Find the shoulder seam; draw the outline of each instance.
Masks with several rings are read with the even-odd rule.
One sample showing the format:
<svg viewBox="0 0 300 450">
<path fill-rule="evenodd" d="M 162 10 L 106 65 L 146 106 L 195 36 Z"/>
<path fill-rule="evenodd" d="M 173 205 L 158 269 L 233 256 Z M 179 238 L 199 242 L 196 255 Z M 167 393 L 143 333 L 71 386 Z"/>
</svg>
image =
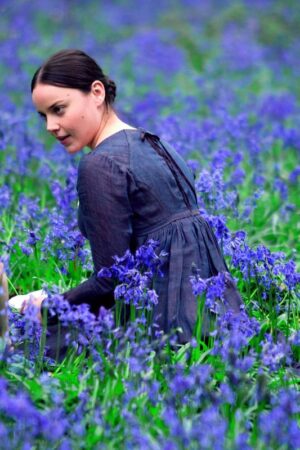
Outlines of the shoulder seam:
<svg viewBox="0 0 300 450">
<path fill-rule="evenodd" d="M 126 132 L 126 129 L 123 130 L 126 137 L 127 146 L 128 150 L 128 168 L 131 169 L 131 150 L 129 141 L 128 136 Z"/>
</svg>

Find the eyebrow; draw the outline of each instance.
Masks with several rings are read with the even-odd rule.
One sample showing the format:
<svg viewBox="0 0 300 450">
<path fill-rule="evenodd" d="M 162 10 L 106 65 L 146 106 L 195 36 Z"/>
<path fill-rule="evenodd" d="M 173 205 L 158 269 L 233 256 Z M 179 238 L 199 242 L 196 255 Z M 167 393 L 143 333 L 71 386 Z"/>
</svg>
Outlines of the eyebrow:
<svg viewBox="0 0 300 450">
<path fill-rule="evenodd" d="M 59 101 L 54 102 L 52 105 L 47 108 L 49 112 L 51 109 L 52 109 L 58 104 L 62 102 L 63 102 L 63 100 L 59 100 Z M 43 112 L 39 111 L 38 112 L 39 114 L 43 116 L 45 115 Z"/>
</svg>

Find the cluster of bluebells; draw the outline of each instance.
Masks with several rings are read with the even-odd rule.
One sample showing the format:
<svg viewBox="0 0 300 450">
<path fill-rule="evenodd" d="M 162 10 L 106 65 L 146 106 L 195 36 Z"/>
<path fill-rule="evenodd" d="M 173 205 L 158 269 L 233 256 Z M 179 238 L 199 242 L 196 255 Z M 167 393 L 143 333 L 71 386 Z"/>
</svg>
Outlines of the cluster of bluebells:
<svg viewBox="0 0 300 450">
<path fill-rule="evenodd" d="M 97 316 L 89 311 L 89 304 L 72 305 L 59 294 L 53 294 L 49 293 L 47 299 L 42 303 L 48 315 L 50 333 L 57 333 L 58 329 L 55 325 L 59 324 L 64 333 L 64 341 L 59 345 L 74 348 L 78 354 L 89 348 L 108 334 L 109 334 L 114 325 L 114 321 L 111 312 L 101 307 Z M 53 330 L 51 325 L 55 326 Z"/>
<path fill-rule="evenodd" d="M 203 169 L 199 174 L 196 180 L 195 185 L 198 194 L 198 198 L 200 207 L 204 207 L 208 213 L 214 214 L 218 213 L 219 215 L 223 210 L 238 214 L 236 209 L 238 200 L 238 193 L 236 189 L 230 190 L 226 188 L 222 169 L 213 166 L 211 173 L 207 169 Z M 235 181 L 235 187 L 238 184 L 236 179 Z"/>
<path fill-rule="evenodd" d="M 168 255 L 162 250 L 158 256 L 155 252 L 155 248 L 159 247 L 159 242 L 150 239 L 145 245 L 142 245 L 133 255 L 128 249 L 122 257 L 114 256 L 113 258 L 115 262 L 110 268 L 102 268 L 98 273 L 98 277 L 103 277 L 112 278 L 117 284 L 114 291 L 115 300 L 120 300 L 126 304 L 132 304 L 138 309 L 142 309 L 151 310 L 158 301 L 158 296 L 154 289 L 151 289 L 151 284 L 153 280 L 154 276 L 163 276 L 161 269 L 164 258 Z"/>
<path fill-rule="evenodd" d="M 260 325 L 257 320 L 248 316 L 244 311 L 239 314 L 235 314 L 231 311 L 227 311 L 226 313 L 218 316 L 216 325 L 216 329 L 211 333 L 215 336 L 214 346 L 212 353 L 220 356 L 222 360 L 228 362 L 233 356 L 238 357 L 249 344 L 250 340 L 260 332 Z M 253 362 L 254 362 L 252 356 L 249 360 L 250 367 Z M 247 371 L 246 366 L 245 369 Z"/>
<path fill-rule="evenodd" d="M 300 392 L 293 389 L 281 389 L 277 396 L 272 398 L 270 411 L 263 411 L 259 418 L 259 428 L 261 439 L 268 448 L 272 448 L 281 446 L 285 448 L 295 449 L 300 447 L 300 433 L 299 426 L 297 422 L 297 417 L 299 417 L 300 409 Z"/>
<path fill-rule="evenodd" d="M 281 340 L 275 341 L 271 334 L 266 334 L 264 342 L 262 344 L 261 355 L 261 359 L 262 365 L 266 367 L 272 371 L 277 371 L 281 367 L 287 366 L 291 364 L 292 360 L 292 355 L 290 343 L 288 342 L 281 335 Z"/>
<path fill-rule="evenodd" d="M 263 201 L 278 204 L 278 210 L 266 222 L 266 228 L 277 230 L 295 216 L 299 178 L 300 120 L 298 101 L 292 92 L 298 92 L 300 41 L 293 31 L 299 27 L 293 3 L 262 1 L 242 1 L 235 5 L 207 0 L 200 8 L 197 0 L 178 1 L 172 12 L 174 20 L 170 21 L 169 1 L 161 0 L 159 10 L 144 0 L 137 9 L 134 1 L 102 3 L 104 14 L 95 14 L 95 1 L 86 1 L 84 16 L 80 0 L 72 0 L 72 7 L 65 2 L 32 0 L 11 7 L 7 1 L 0 19 L 3 30 L 0 45 L 2 76 L 0 127 L 0 258 L 14 283 L 37 266 L 52 271 L 51 264 L 68 277 L 79 261 L 90 272 L 90 253 L 76 225 L 76 171 L 73 159 L 58 144 L 42 143 L 39 124 L 33 122 L 30 95 L 24 95 L 24 86 L 30 86 L 31 67 L 36 67 L 58 46 L 81 48 L 94 56 L 114 79 L 122 81 L 117 107 L 129 124 L 148 128 L 173 144 L 182 156 L 187 157 L 195 178 L 200 211 L 213 227 L 223 250 L 240 279 L 243 292 L 249 290 L 249 310 L 260 302 L 260 312 L 271 311 L 269 300 L 275 296 L 276 316 L 288 310 L 290 298 L 297 322 L 299 279 L 296 263 L 262 245 L 254 248 L 247 243 L 245 229 L 231 234 L 228 218 L 234 218 L 247 229 L 252 229 L 255 210 Z M 196 276 L 191 279 L 195 295 L 205 295 L 207 307 L 216 314 L 216 328 L 211 335 L 213 345 L 207 358 L 189 366 L 189 353 L 178 353 L 173 361 L 166 350 L 168 341 L 165 335 L 150 345 L 137 321 L 123 330 L 116 328 L 113 313 L 102 308 L 96 318 L 85 305 L 73 308 L 58 294 L 49 293 L 47 303 L 50 329 L 56 316 L 59 320 L 66 344 L 83 354 L 88 348 L 90 367 L 78 376 L 65 414 L 63 388 L 45 372 L 39 380 L 43 403 L 49 396 L 53 405 L 43 411 L 12 384 L 0 379 L 0 435 L 7 448 L 53 447 L 65 450 L 75 447 L 86 448 L 84 440 L 99 439 L 101 445 L 159 449 L 196 448 L 210 449 L 299 448 L 300 433 L 296 418 L 299 413 L 299 394 L 289 387 L 275 393 L 268 385 L 268 378 L 299 360 L 299 330 L 292 330 L 288 338 L 261 330 L 258 320 L 244 314 L 221 313 L 227 276 L 221 275 L 204 280 Z M 153 308 L 158 300 L 152 285 L 162 269 L 154 242 L 133 254 L 127 253 L 99 275 L 116 281 L 115 298 L 137 308 Z M 43 332 L 31 306 L 24 316 L 10 312 L 10 337 L 16 352 L 7 355 L 8 371 L 21 371 L 23 353 L 35 364 Z M 51 32 L 47 39 L 41 39 L 39 20 L 46 20 Z M 113 40 L 98 34 L 99 27 L 106 31 L 108 23 L 115 31 Z M 178 18 L 185 28 L 168 29 Z M 189 348 L 191 356 L 199 349 L 194 341 Z M 176 348 L 176 337 L 170 337 L 169 347 Z M 28 195 L 33 186 L 40 197 Z M 252 436 L 253 423 L 257 423 L 256 438 Z M 81 390 L 74 401 L 77 383 Z M 123 412 L 115 421 L 115 410 Z M 160 22 L 164 29 L 154 28 Z"/>
<path fill-rule="evenodd" d="M 222 299 L 226 283 L 225 273 L 205 280 L 195 277 L 192 281 L 194 295 L 207 294 L 209 307 L 217 314 L 216 329 L 210 333 L 214 341 L 209 357 L 218 361 L 218 371 L 223 374 L 221 383 L 216 386 L 213 374 L 215 369 L 213 364 L 194 364 L 189 366 L 186 359 L 177 363 L 171 361 L 165 345 L 169 341 L 167 336 L 150 342 L 137 320 L 126 328 L 116 328 L 112 312 L 102 308 L 97 318 L 89 312 L 87 305 L 72 307 L 60 295 L 48 293 L 47 305 L 49 317 L 56 316 L 67 331 L 66 340 L 69 346 L 76 347 L 78 353 L 87 349 L 94 372 L 103 384 L 116 373 L 125 378 L 121 395 L 117 396 L 122 415 L 118 427 L 110 426 L 104 418 L 106 413 L 101 402 L 101 396 L 94 401 L 94 411 L 91 418 L 90 404 L 93 393 L 93 386 L 81 392 L 76 403 L 66 418 L 64 408 L 59 405 L 57 410 L 62 421 L 57 433 L 62 432 L 64 426 L 68 426 L 66 442 L 86 435 L 90 424 L 102 430 L 102 438 L 109 440 L 111 435 L 122 430 L 127 436 L 128 445 L 150 444 L 153 440 L 139 420 L 138 400 L 144 399 L 159 411 L 168 433 L 166 437 L 157 436 L 155 445 L 160 446 L 167 441 L 170 448 L 183 446 L 192 448 L 200 443 L 203 448 L 226 448 L 228 436 L 228 417 L 223 413 L 229 408 L 253 408 L 253 401 L 262 405 L 271 394 L 272 409 L 259 418 L 260 441 L 266 443 L 287 441 L 293 443 L 298 442 L 300 431 L 295 420 L 298 400 L 292 392 L 282 393 L 282 401 L 275 400 L 276 394 L 267 393 L 266 387 L 255 387 L 255 365 L 258 361 L 266 370 L 275 371 L 292 361 L 288 345 L 283 342 L 276 342 L 268 335 L 262 336 L 259 322 L 242 311 L 239 315 L 229 311 L 223 314 L 215 303 Z M 102 270 L 106 277 L 109 270 L 116 279 L 128 284 L 132 283 L 131 270 L 143 270 L 152 274 L 160 269 L 161 262 L 155 252 L 156 242 L 151 241 L 136 251 L 135 256 L 127 252 L 123 257 L 115 257 L 115 264 L 109 269 Z M 251 428 L 242 413 L 237 410 L 236 415 L 240 430 L 235 437 L 235 442 L 251 449 Z M 23 400 L 30 405 L 35 426 L 44 420 L 42 439 L 45 443 L 50 439 L 47 433 L 47 418 L 41 413 L 35 410 L 30 400 Z M 272 431 L 278 417 L 284 417 L 290 425 L 283 433 L 272 436 Z M 247 351 L 253 339 L 259 339 L 261 351 L 257 353 L 253 350 Z M 32 322 L 37 326 L 33 311 L 29 308 L 23 324 Z M 152 424 L 151 408 L 146 408 L 142 418 Z M 156 360 L 161 366 L 158 379 L 152 377 Z M 23 431 L 11 426 L 2 430 L 4 437 L 13 429 L 25 436 Z M 7 418 L 12 417 L 12 408 L 0 410 Z M 34 443 L 37 438 L 34 430 L 29 427 L 30 438 Z M 29 340 L 37 339 L 33 328 L 27 334 Z M 299 339 L 297 335 L 291 337 L 291 342 L 296 346 Z M 10 356 L 12 368 L 16 362 L 16 356 Z M 170 336 L 170 345 L 176 345 L 176 339 Z M 47 375 L 43 375 L 43 385 L 48 384 Z M 198 346 L 191 342 L 190 353 Z M 51 437 L 55 443 L 56 434 Z M 199 420 L 203 426 L 199 429 Z M 52 417 L 52 410 L 47 414 Z"/>
<path fill-rule="evenodd" d="M 230 276 L 228 272 L 221 272 L 217 275 L 205 279 L 201 278 L 199 274 L 199 270 L 194 269 L 195 274 L 190 277 L 190 281 L 192 285 L 193 295 L 198 296 L 205 295 L 205 304 L 207 308 L 211 311 L 215 313 L 220 313 L 225 308 L 222 306 L 226 301 L 224 294 L 227 284 L 230 280 Z"/>
<path fill-rule="evenodd" d="M 55 445 L 59 443 L 68 429 L 68 421 L 64 409 L 59 405 L 47 411 L 42 411 L 37 408 L 29 397 L 23 390 L 15 393 L 10 392 L 8 381 L 2 378 L 0 380 L 0 415 L 1 419 L 0 432 L 2 443 L 5 442 L 6 448 L 26 448 L 30 448 L 40 441 L 49 445 Z"/>
<path fill-rule="evenodd" d="M 46 335 L 46 341 L 42 356 L 45 360 L 62 359 L 66 354 L 67 349 L 74 349 L 78 355 L 87 349 L 110 333 L 114 325 L 114 321 L 112 313 L 101 307 L 97 316 L 90 312 L 88 304 L 72 305 L 59 294 L 52 292 L 45 287 L 48 295 L 43 304 L 42 316 L 48 318 L 45 325 Z M 38 317 L 37 308 L 30 303 L 24 314 L 21 315 L 9 309 L 9 337 L 12 348 L 12 352 L 8 355 L 2 355 L 12 361 L 17 357 L 23 355 L 33 363 L 36 361 L 41 350 L 41 339 L 43 331 L 43 327 Z"/>
<path fill-rule="evenodd" d="M 47 260 L 49 257 L 59 261 L 59 266 L 62 273 L 68 274 L 67 266 L 69 261 L 75 262 L 77 260 L 84 264 L 88 255 L 84 248 L 85 239 L 75 226 L 70 227 L 70 225 L 58 210 L 53 210 L 49 218 L 49 226 L 47 234 L 44 238 L 41 246 L 42 260 Z"/>
<path fill-rule="evenodd" d="M 293 260 L 287 260 L 286 255 L 282 252 L 273 252 L 264 245 L 260 245 L 255 248 L 249 246 L 246 241 L 246 235 L 243 233 L 238 233 L 239 245 L 234 245 L 232 253 L 232 265 L 240 271 L 245 281 L 248 282 L 254 281 L 261 286 L 261 295 L 263 299 L 267 298 L 273 288 L 279 302 L 286 292 L 297 294 L 300 282 L 300 275 L 297 271 L 296 265 Z"/>
</svg>

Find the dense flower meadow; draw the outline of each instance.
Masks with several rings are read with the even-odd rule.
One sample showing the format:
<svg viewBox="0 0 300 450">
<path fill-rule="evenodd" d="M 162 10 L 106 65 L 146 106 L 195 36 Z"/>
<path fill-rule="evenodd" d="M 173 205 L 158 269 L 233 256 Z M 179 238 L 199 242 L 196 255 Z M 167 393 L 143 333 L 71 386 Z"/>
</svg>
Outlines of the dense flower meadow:
<svg viewBox="0 0 300 450">
<path fill-rule="evenodd" d="M 64 353 L 49 353 L 46 314 L 40 325 L 32 305 L 23 316 L 11 308 L 8 312 L 9 331 L 0 340 L 0 449 L 150 449 L 283 450 L 300 448 L 300 256 L 300 203 L 300 40 L 300 9 L 297 0 L 162 0 L 157 4 L 148 0 L 135 1 L 57 0 L 3 0 L 0 5 L 0 279 L 2 262 L 7 276 L 10 296 L 45 288 L 50 321 L 58 317 L 55 336 L 58 348 L 63 341 Z M 47 134 L 31 103 L 30 83 L 33 73 L 46 57 L 63 48 L 80 48 L 93 56 L 118 86 L 116 110 L 130 124 L 152 131 L 171 143 L 186 160 L 194 174 L 200 211 L 212 226 L 244 301 L 244 309 L 238 317 L 220 308 L 226 283 L 224 273 L 203 281 L 194 267 L 191 281 L 198 304 L 198 315 L 193 340 L 184 346 L 178 344 L 178 330 L 164 336 L 152 322 L 152 306 L 159 301 L 152 284 L 153 278 L 161 276 L 160 267 L 166 255 L 156 253 L 157 242 L 151 240 L 134 254 L 115 255 L 113 266 L 101 270 L 98 275 L 115 279 L 115 310 L 102 309 L 96 318 L 85 304 L 71 308 L 60 294 L 84 280 L 93 270 L 89 246 L 78 229 L 76 181 L 80 154 L 71 156 Z M 5 282 L 0 285 L 0 329 L 5 328 Z M 211 317 L 209 334 L 203 338 L 203 312 L 206 307 Z"/>
</svg>

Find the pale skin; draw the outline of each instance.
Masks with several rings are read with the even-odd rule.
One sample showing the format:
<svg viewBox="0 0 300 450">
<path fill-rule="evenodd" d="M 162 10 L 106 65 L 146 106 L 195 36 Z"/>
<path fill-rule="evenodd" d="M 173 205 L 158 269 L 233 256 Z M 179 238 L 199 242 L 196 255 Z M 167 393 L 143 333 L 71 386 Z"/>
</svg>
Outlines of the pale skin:
<svg viewBox="0 0 300 450">
<path fill-rule="evenodd" d="M 38 83 L 35 87 L 32 94 L 32 100 L 35 107 L 38 112 L 45 120 L 47 131 L 62 143 L 68 153 L 73 154 L 85 147 L 93 149 L 105 139 L 115 133 L 124 129 L 135 129 L 120 119 L 111 106 L 107 106 L 105 102 L 105 89 L 103 83 L 96 79 L 91 85 L 90 93 L 85 93 L 77 89 L 68 88 L 53 86 L 48 84 Z M 41 321 L 41 306 L 43 301 L 47 296 L 38 290 L 34 295 L 30 295 L 30 302 L 37 307 L 38 316 Z M 29 293 L 27 298 L 23 301 L 21 312 L 24 313 L 29 304 Z"/>
</svg>

